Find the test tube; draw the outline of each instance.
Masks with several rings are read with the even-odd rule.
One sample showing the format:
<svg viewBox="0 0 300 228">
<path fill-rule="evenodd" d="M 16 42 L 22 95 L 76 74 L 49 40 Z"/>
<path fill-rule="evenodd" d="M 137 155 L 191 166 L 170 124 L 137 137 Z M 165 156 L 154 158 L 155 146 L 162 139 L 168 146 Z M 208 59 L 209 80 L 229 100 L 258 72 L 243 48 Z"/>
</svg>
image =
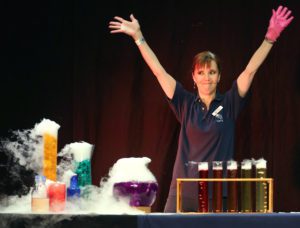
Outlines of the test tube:
<svg viewBox="0 0 300 228">
<path fill-rule="evenodd" d="M 216 181 L 217 182 L 213 182 L 213 194 L 212 211 L 215 212 L 221 212 L 223 211 L 222 204 L 222 182 Z M 213 177 L 216 178 L 222 178 L 223 170 L 223 162 L 221 161 L 213 161 Z"/>
<path fill-rule="evenodd" d="M 260 212 L 263 213 L 267 212 L 268 208 L 268 187 L 266 182 L 256 182 L 256 212 Z M 267 173 L 267 164 L 266 166 L 267 161 L 263 159 L 258 159 L 260 160 L 255 161 L 256 171 L 256 178 L 266 178 L 267 176 L 266 171 Z"/>
<path fill-rule="evenodd" d="M 228 189 L 227 208 L 227 212 L 238 212 L 238 203 L 237 182 L 235 181 L 231 182 L 228 182 Z M 232 160 L 228 161 L 227 162 L 227 178 L 237 178 L 237 162 Z"/>
<path fill-rule="evenodd" d="M 206 181 L 201 181 L 199 182 L 198 191 L 198 200 L 199 204 L 198 208 L 198 212 L 207 213 L 209 209 L 208 208 L 208 182 Z M 208 162 L 199 162 L 198 164 L 199 178 L 208 178 Z"/>
<path fill-rule="evenodd" d="M 241 185 L 241 212 L 252 212 L 252 191 L 251 182 L 247 181 L 248 182 L 242 182 Z M 251 178 L 252 176 L 252 161 L 248 159 L 246 159 L 242 161 L 241 172 L 241 178 Z"/>
</svg>

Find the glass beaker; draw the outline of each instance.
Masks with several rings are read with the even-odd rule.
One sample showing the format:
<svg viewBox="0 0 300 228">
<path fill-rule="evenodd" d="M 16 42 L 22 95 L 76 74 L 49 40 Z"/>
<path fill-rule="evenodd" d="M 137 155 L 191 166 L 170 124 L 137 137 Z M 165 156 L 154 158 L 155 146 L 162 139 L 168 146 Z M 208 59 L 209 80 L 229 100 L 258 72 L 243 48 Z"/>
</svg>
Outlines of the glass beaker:
<svg viewBox="0 0 300 228">
<path fill-rule="evenodd" d="M 74 172 L 77 174 L 78 178 L 78 185 L 81 187 L 92 184 L 91 167 L 91 159 L 94 146 L 91 144 L 84 142 L 75 142 L 77 143 L 73 143 L 69 144 L 72 153 L 74 158 Z"/>
<path fill-rule="evenodd" d="M 50 207 L 50 211 L 57 212 L 62 211 L 65 209 L 66 199 L 66 187 L 65 183 L 57 182 L 53 182 L 55 183 L 51 183 L 48 188 L 49 201 Z"/>
<path fill-rule="evenodd" d="M 36 175 L 35 178 L 35 183 L 31 196 L 31 208 L 32 212 L 48 212 L 49 210 L 49 201 L 46 184 L 46 180 L 45 176 L 41 175 Z"/>
</svg>

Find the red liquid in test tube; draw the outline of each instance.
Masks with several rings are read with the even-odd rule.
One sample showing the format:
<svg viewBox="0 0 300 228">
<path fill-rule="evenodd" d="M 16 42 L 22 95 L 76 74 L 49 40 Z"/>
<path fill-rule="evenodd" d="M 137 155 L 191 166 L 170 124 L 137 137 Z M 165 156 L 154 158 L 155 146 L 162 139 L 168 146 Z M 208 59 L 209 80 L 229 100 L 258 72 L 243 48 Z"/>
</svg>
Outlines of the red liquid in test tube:
<svg viewBox="0 0 300 228">
<path fill-rule="evenodd" d="M 222 198 L 222 182 L 220 182 L 216 181 L 218 182 L 213 182 L 213 200 L 212 211 L 215 212 L 221 212 L 223 211 Z M 222 161 L 213 161 L 213 177 L 216 178 L 222 178 L 223 176 L 223 170 Z"/>
<path fill-rule="evenodd" d="M 198 208 L 198 212 L 204 212 L 202 213 L 208 212 L 208 182 L 206 181 L 201 181 L 199 182 L 198 191 L 198 200 L 199 204 Z M 198 167 L 199 174 L 199 178 L 208 178 L 208 162 L 199 162 Z"/>
</svg>

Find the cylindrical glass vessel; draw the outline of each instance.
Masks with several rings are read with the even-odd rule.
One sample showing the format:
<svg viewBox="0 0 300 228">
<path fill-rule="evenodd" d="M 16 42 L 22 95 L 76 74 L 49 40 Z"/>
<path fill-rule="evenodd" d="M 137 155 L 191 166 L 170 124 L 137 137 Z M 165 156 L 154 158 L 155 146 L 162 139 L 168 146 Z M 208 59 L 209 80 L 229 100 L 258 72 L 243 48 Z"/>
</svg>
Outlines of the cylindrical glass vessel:
<svg viewBox="0 0 300 228">
<path fill-rule="evenodd" d="M 222 182 L 216 181 L 217 182 L 213 182 L 213 192 L 212 207 L 212 211 L 215 212 L 221 212 L 223 211 L 222 196 Z M 223 162 L 221 161 L 213 161 L 213 177 L 216 178 L 222 178 L 223 176 L 223 165 L 222 167 Z"/>
<path fill-rule="evenodd" d="M 209 211 L 208 204 L 208 182 L 206 181 L 201 181 L 199 182 L 198 191 L 198 212 L 200 212 L 205 213 Z M 208 162 L 199 162 L 198 164 L 199 178 L 208 178 Z"/>
<path fill-rule="evenodd" d="M 268 186 L 266 182 L 256 182 L 256 212 L 260 212 L 263 213 L 267 212 L 268 208 Z M 256 170 L 256 178 L 266 178 L 267 176 L 267 169 L 266 160 L 262 159 L 260 159 L 255 162 Z"/>
<path fill-rule="evenodd" d="M 58 131 L 60 127 L 57 123 L 48 119 L 43 119 L 40 123 L 35 126 L 35 129 L 38 135 L 41 135 L 43 138 L 43 175 L 48 179 L 53 180 L 51 181 L 56 181 L 57 177 L 56 178 L 57 166 L 57 145 Z"/>
<path fill-rule="evenodd" d="M 83 187 L 87 185 L 91 185 L 92 183 L 91 168 L 91 159 L 94 146 L 91 144 L 84 142 L 75 142 L 77 143 L 73 143 L 69 144 L 72 153 L 74 157 L 74 172 L 77 174 L 78 178 L 78 183 L 80 187 Z"/>
<path fill-rule="evenodd" d="M 252 186 L 251 182 L 241 182 L 241 200 L 240 198 L 241 204 L 241 212 L 252 212 Z M 246 159 L 242 161 L 241 172 L 241 178 L 252 178 L 252 161 L 247 159 Z"/>
<path fill-rule="evenodd" d="M 228 182 L 228 188 L 227 207 L 227 212 L 238 212 L 238 199 L 237 182 L 235 181 L 233 182 Z M 232 160 L 231 161 L 227 161 L 227 178 L 237 178 L 237 162 Z"/>
<path fill-rule="evenodd" d="M 40 175 L 36 175 L 35 180 L 35 184 L 32 193 L 31 204 L 31 208 L 32 212 L 42 213 L 43 212 L 48 212 L 49 210 L 49 199 L 48 197 L 46 183 L 45 185 L 46 180 L 45 176 Z"/>
<path fill-rule="evenodd" d="M 62 211 L 65 209 L 66 197 L 66 187 L 65 183 L 58 182 L 54 182 L 49 185 L 48 190 L 49 197 L 50 211 L 57 212 Z"/>
</svg>

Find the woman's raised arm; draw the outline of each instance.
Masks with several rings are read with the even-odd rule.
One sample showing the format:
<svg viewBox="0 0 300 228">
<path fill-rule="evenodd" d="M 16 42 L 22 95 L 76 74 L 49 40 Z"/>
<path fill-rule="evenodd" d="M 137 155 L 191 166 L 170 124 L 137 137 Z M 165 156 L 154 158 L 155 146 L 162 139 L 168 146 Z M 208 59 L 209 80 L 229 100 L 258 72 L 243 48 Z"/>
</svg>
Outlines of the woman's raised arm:
<svg viewBox="0 0 300 228">
<path fill-rule="evenodd" d="M 160 63 L 158 59 L 155 54 L 149 46 L 143 36 L 138 20 L 131 14 L 130 17 L 130 21 L 129 21 L 117 16 L 113 18 L 116 20 L 109 22 L 109 28 L 111 29 L 111 33 L 123 33 L 128 35 L 132 37 L 137 45 L 143 58 L 153 73 L 157 78 L 157 79 L 168 98 L 172 99 L 174 94 L 176 83 L 175 79 L 170 75 L 168 74 Z"/>
</svg>

